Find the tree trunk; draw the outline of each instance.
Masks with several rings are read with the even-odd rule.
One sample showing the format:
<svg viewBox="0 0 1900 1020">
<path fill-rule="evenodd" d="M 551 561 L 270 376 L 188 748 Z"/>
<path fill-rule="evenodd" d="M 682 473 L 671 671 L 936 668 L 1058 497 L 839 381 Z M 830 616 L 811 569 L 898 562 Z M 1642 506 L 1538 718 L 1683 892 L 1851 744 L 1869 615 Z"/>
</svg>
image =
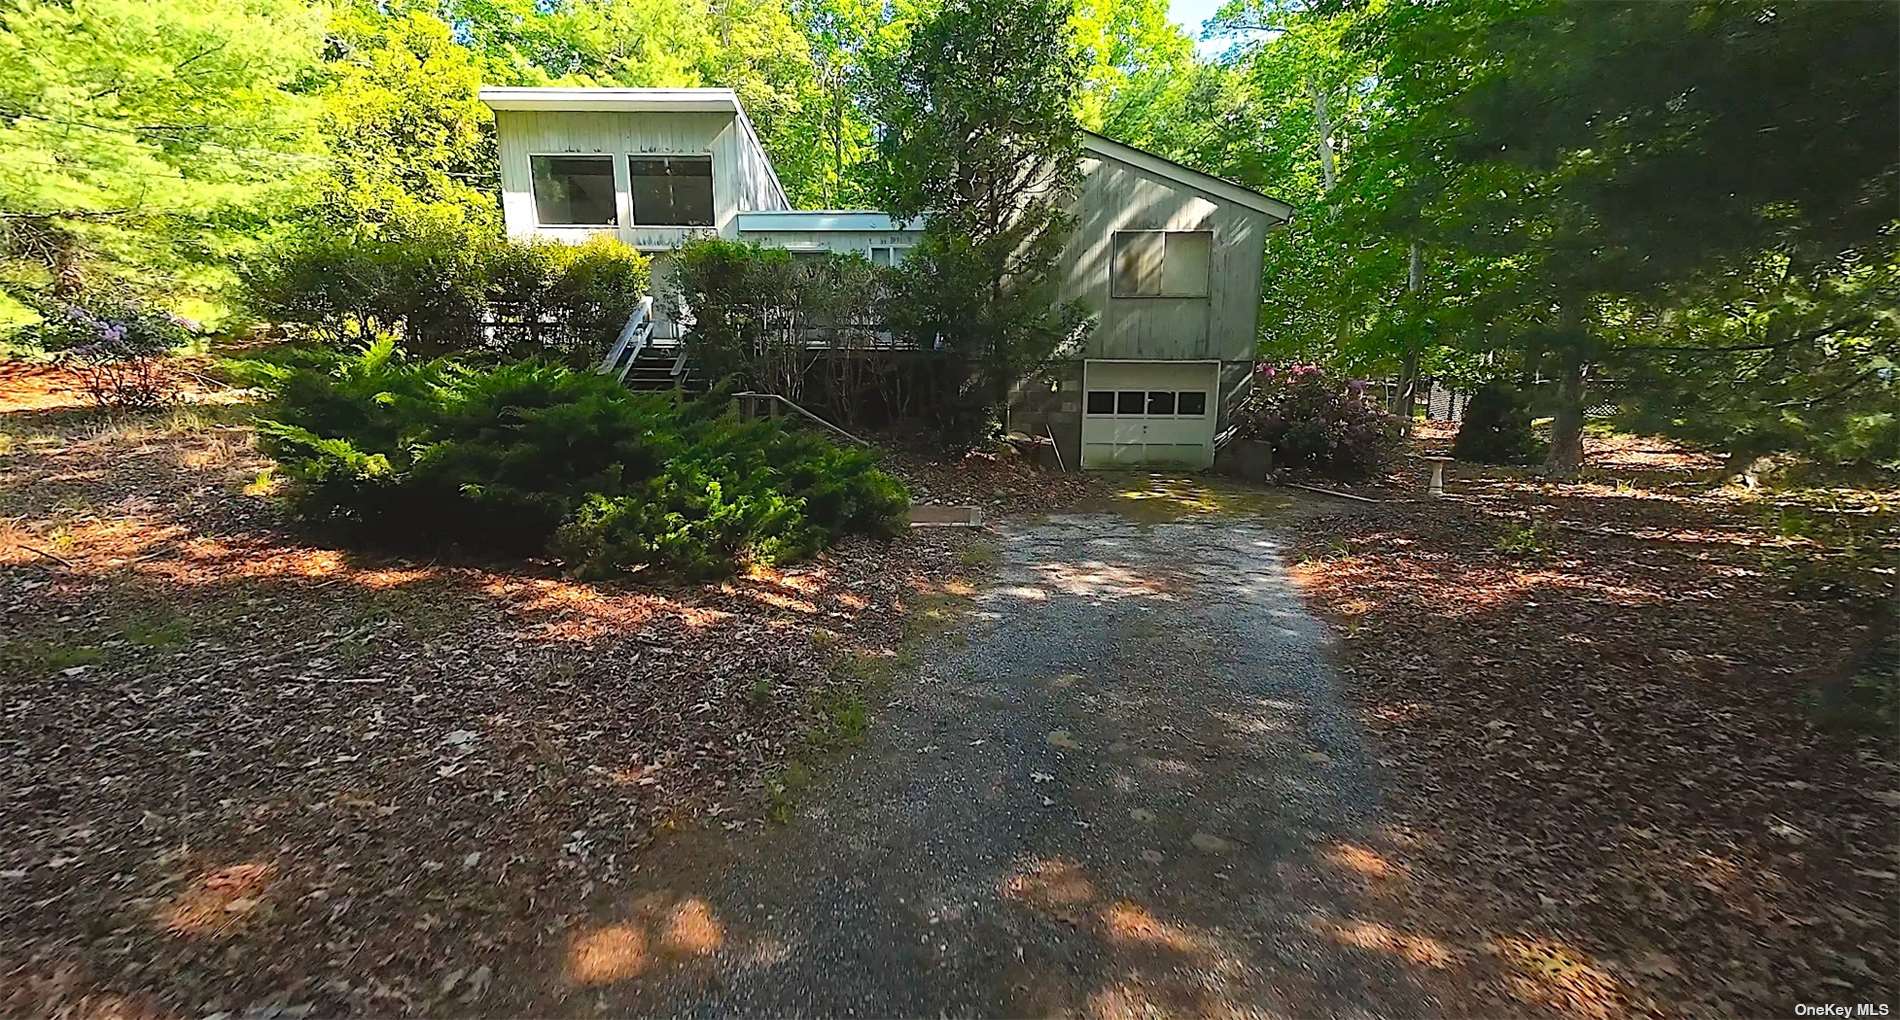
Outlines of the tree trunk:
<svg viewBox="0 0 1900 1020">
<path fill-rule="evenodd" d="M 1416 406 L 1422 337 L 1408 335 L 1401 365 L 1397 391 L 1392 411 L 1399 416 L 1402 430 L 1409 435 Z M 1410 245 L 1408 256 L 1407 290 L 1416 303 L 1416 296 L 1422 288 L 1422 258 L 1419 245 L 1415 241 Z"/>
<path fill-rule="evenodd" d="M 1399 417 L 1402 430 L 1409 434 L 1416 408 L 1420 366 L 1420 354 L 1416 342 L 1409 342 L 1401 363 L 1397 390 L 1394 401 L 1393 412 Z"/>
<path fill-rule="evenodd" d="M 1321 165 L 1323 193 L 1329 193 L 1336 184 L 1336 171 L 1334 151 L 1331 139 L 1331 123 L 1325 95 L 1318 82 L 1314 82 L 1312 88 L 1319 156 Z"/>
<path fill-rule="evenodd" d="M 1580 473 L 1583 463 L 1583 431 L 1585 380 L 1586 369 L 1580 337 L 1573 335 L 1566 338 L 1567 344 L 1564 350 L 1558 389 L 1558 402 L 1552 428 L 1552 439 L 1546 463 L 1546 473 L 1552 477 L 1573 478 Z"/>
</svg>

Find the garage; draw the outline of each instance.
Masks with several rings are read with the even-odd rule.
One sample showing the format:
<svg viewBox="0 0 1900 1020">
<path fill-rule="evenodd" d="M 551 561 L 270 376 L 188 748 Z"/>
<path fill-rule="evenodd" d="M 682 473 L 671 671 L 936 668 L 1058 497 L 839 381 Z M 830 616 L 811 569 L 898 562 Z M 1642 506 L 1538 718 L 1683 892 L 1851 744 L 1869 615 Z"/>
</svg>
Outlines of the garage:
<svg viewBox="0 0 1900 1020">
<path fill-rule="evenodd" d="M 1219 362 L 1209 361 L 1123 361 L 1091 360 L 1084 363 L 1084 410 L 1081 434 L 1081 466 L 1085 469 L 1164 467 L 1200 469 L 1213 465 Z"/>
</svg>

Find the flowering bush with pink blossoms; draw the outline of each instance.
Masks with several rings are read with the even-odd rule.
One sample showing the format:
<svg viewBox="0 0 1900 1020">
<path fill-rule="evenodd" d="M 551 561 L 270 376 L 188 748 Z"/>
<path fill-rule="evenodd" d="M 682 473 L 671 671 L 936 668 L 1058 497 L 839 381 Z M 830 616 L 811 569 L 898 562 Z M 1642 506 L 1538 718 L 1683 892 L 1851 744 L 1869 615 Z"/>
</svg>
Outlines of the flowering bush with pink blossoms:
<svg viewBox="0 0 1900 1020">
<path fill-rule="evenodd" d="M 1345 380 L 1316 365 L 1280 365 L 1261 363 L 1255 370 L 1252 389 L 1232 414 L 1238 437 L 1271 443 L 1275 466 L 1342 479 L 1365 478 L 1394 455 L 1400 435 L 1399 420 L 1368 398 L 1363 382 Z"/>
<path fill-rule="evenodd" d="M 94 294 L 74 300 L 49 301 L 37 308 L 43 320 L 30 329 L 35 340 L 63 366 L 74 372 L 93 401 L 102 407 L 141 408 L 164 404 L 176 396 L 172 378 L 160 369 L 160 359 L 187 341 L 191 324 L 135 299 Z"/>
</svg>

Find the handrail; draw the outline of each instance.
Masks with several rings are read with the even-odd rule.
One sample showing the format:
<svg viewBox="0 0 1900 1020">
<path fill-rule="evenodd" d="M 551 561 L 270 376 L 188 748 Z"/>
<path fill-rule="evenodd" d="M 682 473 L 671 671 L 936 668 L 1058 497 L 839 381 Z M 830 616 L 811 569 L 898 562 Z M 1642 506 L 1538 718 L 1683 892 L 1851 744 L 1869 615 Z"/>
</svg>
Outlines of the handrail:
<svg viewBox="0 0 1900 1020">
<path fill-rule="evenodd" d="M 624 382 L 631 369 L 636 363 L 641 353 L 650 342 L 654 329 L 654 324 L 650 322 L 642 323 L 631 343 L 616 375 L 616 381 Z"/>
<path fill-rule="evenodd" d="M 622 328 L 614 345 L 599 366 L 598 371 L 604 374 L 620 368 L 620 376 L 623 380 L 627 370 L 620 367 L 623 357 L 629 364 L 652 334 L 651 317 L 653 298 L 649 295 L 642 298 Z M 636 334 L 644 334 L 635 343 Z M 642 331 L 642 325 L 649 327 Z"/>
<path fill-rule="evenodd" d="M 872 444 L 832 423 L 779 394 L 766 392 L 742 391 L 734 394 L 735 398 L 741 399 L 752 398 L 765 398 L 776 401 L 803 416 L 861 446 L 871 448 Z"/>
</svg>

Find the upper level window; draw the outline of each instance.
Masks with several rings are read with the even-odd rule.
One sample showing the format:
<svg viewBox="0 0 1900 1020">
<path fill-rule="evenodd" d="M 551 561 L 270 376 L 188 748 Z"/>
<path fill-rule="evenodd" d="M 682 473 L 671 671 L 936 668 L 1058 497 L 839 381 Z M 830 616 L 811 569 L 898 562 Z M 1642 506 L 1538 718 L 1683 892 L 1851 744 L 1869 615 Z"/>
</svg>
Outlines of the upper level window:
<svg viewBox="0 0 1900 1020">
<path fill-rule="evenodd" d="M 606 155 L 539 155 L 530 157 L 532 189 L 537 223 L 543 226 L 572 226 L 611 227 L 617 224 L 613 157 Z"/>
<path fill-rule="evenodd" d="M 869 259 L 874 265 L 883 266 L 893 266 L 902 264 L 908 256 L 912 246 L 906 245 L 874 245 L 869 246 Z"/>
<path fill-rule="evenodd" d="M 1209 293 L 1212 233 L 1207 231 L 1179 231 L 1136 230 L 1114 232 L 1110 291 L 1112 297 L 1206 297 Z"/>
<path fill-rule="evenodd" d="M 629 158 L 629 169 L 633 222 L 638 225 L 671 226 L 712 226 L 714 221 L 712 162 L 710 157 L 652 157 L 637 156 Z"/>
</svg>

